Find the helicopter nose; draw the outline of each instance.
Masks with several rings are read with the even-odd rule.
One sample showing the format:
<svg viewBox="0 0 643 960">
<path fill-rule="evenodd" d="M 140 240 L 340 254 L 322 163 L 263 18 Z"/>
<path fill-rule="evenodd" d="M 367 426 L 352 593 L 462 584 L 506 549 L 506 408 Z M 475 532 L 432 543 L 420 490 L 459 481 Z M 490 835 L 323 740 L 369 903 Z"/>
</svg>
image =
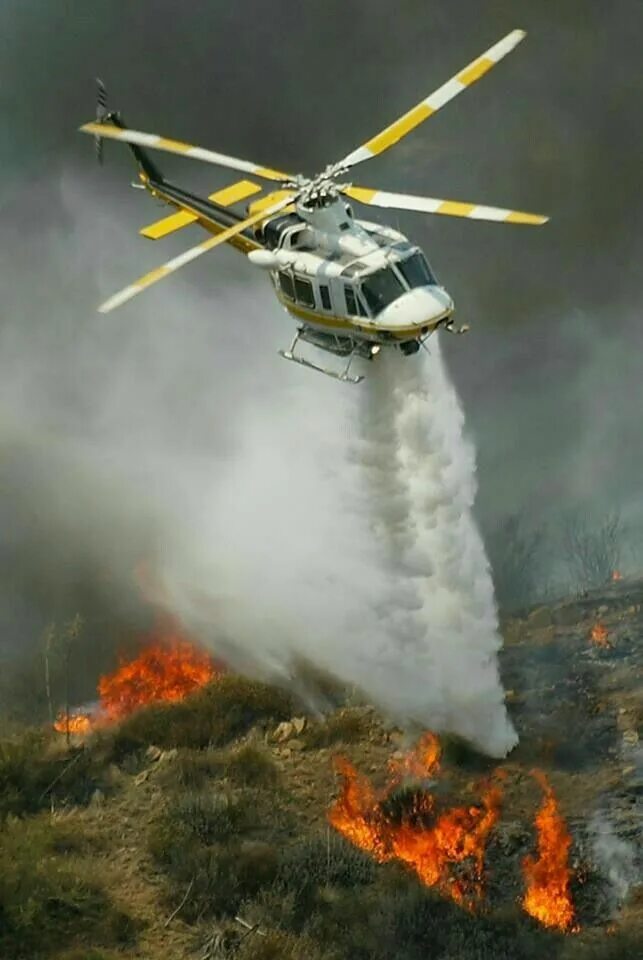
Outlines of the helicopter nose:
<svg viewBox="0 0 643 960">
<path fill-rule="evenodd" d="M 416 327 L 420 330 L 425 326 L 429 326 L 454 311 L 454 303 L 447 291 L 443 287 L 432 286 L 413 289 L 405 293 L 386 307 L 377 317 L 378 324 L 391 330 L 404 329 L 411 327 Z"/>
</svg>

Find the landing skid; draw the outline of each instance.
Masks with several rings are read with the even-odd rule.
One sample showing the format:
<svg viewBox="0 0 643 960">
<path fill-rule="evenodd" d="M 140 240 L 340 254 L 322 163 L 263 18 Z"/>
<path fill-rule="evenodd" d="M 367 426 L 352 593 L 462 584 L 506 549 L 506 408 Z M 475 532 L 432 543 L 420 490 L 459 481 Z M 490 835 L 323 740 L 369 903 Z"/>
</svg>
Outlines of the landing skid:
<svg viewBox="0 0 643 960">
<path fill-rule="evenodd" d="M 285 359 L 299 364 L 343 382 L 348 382 L 356 384 L 361 382 L 364 378 L 362 375 L 350 375 L 349 370 L 356 351 L 351 351 L 344 369 L 339 373 L 331 369 L 323 367 L 295 354 L 295 348 L 300 338 L 300 331 L 298 331 L 295 336 L 288 350 L 278 350 L 279 355 Z"/>
</svg>

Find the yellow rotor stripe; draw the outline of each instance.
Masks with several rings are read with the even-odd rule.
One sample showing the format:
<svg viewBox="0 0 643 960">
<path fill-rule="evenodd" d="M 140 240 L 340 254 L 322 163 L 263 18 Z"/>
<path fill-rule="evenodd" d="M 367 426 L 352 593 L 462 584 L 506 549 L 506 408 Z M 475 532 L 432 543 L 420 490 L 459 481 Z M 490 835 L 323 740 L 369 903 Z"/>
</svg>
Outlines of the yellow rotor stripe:
<svg viewBox="0 0 643 960">
<path fill-rule="evenodd" d="M 521 224 L 527 224 L 540 225 L 546 223 L 549 218 L 544 216 L 515 211 L 511 211 L 506 218 L 506 222 Z"/>
<path fill-rule="evenodd" d="M 494 61 L 482 56 L 462 71 L 457 77 L 458 82 L 464 86 L 468 86 L 475 82 L 494 66 Z"/>
<path fill-rule="evenodd" d="M 159 138 L 155 145 L 156 149 L 172 152 L 182 153 L 186 153 L 194 147 L 189 144 L 171 139 L 160 137 Z"/>
<path fill-rule="evenodd" d="M 387 149 L 406 135 L 436 111 L 424 103 L 421 103 L 374 137 L 364 145 L 373 155 L 377 155 Z"/>
<path fill-rule="evenodd" d="M 370 204 L 379 191 L 372 189 L 352 186 L 346 189 L 346 193 L 352 198 L 365 204 Z"/>
<path fill-rule="evenodd" d="M 248 173 L 260 176 L 266 179 L 277 181 L 291 180 L 292 176 L 286 173 L 190 144 L 161 136 L 118 126 L 111 123 L 99 122 L 90 122 L 80 127 L 81 132 L 104 138 L 109 138 L 151 149 L 177 154 Z"/>
<path fill-rule="evenodd" d="M 400 118 L 347 155 L 341 162 L 349 167 L 379 154 L 394 144 L 480 78 L 511 51 L 526 36 L 523 30 L 514 30 L 496 43 Z"/>
<path fill-rule="evenodd" d="M 468 217 L 475 208 L 475 204 L 452 201 L 443 201 L 435 212 L 440 214 L 463 217 Z"/>
</svg>

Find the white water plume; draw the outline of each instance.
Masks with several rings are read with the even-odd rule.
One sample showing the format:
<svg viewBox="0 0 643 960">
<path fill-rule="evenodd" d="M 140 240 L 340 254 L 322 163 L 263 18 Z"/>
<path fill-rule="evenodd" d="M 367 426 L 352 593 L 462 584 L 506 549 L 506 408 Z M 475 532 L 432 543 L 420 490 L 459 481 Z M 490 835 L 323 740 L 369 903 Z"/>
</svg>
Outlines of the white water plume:
<svg viewBox="0 0 643 960">
<path fill-rule="evenodd" d="M 383 356 L 364 394 L 362 460 L 368 476 L 374 532 L 386 559 L 391 582 L 390 597 L 381 610 L 391 639 L 390 664 L 400 675 L 391 687 L 380 692 L 395 709 L 405 708 L 409 717 L 435 729 L 459 733 L 494 756 L 504 756 L 518 741 L 507 715 L 496 661 L 500 642 L 492 581 L 484 547 L 471 511 L 476 491 L 474 449 L 464 435 L 464 418 L 457 394 L 447 374 L 436 337 L 429 355 L 410 360 L 396 353 Z"/>
<path fill-rule="evenodd" d="M 300 654 L 358 687 L 397 719 L 463 736 L 491 755 L 504 756 L 518 740 L 505 712 L 496 656 L 500 644 L 491 579 L 484 549 L 471 512 L 475 489 L 474 451 L 463 436 L 463 414 L 435 344 L 431 358 L 381 355 L 368 369 L 368 381 L 354 392 L 304 372 L 295 386 L 246 411 L 236 455 L 202 488 L 202 501 L 192 486 L 193 526 L 182 513 L 182 545 L 165 564 L 164 579 L 173 605 L 204 636 L 216 625 L 212 643 L 222 645 L 233 663 L 247 670 L 288 671 L 289 655 Z"/>
</svg>

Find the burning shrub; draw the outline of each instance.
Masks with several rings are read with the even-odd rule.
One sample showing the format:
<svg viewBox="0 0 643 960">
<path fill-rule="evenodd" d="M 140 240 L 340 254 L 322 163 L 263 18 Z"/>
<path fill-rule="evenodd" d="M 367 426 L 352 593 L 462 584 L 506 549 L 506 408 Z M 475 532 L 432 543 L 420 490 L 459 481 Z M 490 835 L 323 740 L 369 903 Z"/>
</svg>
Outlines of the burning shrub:
<svg viewBox="0 0 643 960">
<path fill-rule="evenodd" d="M 116 910 L 97 886 L 85 876 L 81 865 L 56 854 L 57 843 L 61 842 L 60 830 L 49 820 L 35 819 L 27 822 L 11 820 L 0 831 L 0 954 L 4 957 L 28 957 L 33 960 L 88 936 L 98 945 L 115 946 L 131 940 L 135 928 L 128 917 Z M 63 846 L 68 843 L 63 837 Z"/>
</svg>

